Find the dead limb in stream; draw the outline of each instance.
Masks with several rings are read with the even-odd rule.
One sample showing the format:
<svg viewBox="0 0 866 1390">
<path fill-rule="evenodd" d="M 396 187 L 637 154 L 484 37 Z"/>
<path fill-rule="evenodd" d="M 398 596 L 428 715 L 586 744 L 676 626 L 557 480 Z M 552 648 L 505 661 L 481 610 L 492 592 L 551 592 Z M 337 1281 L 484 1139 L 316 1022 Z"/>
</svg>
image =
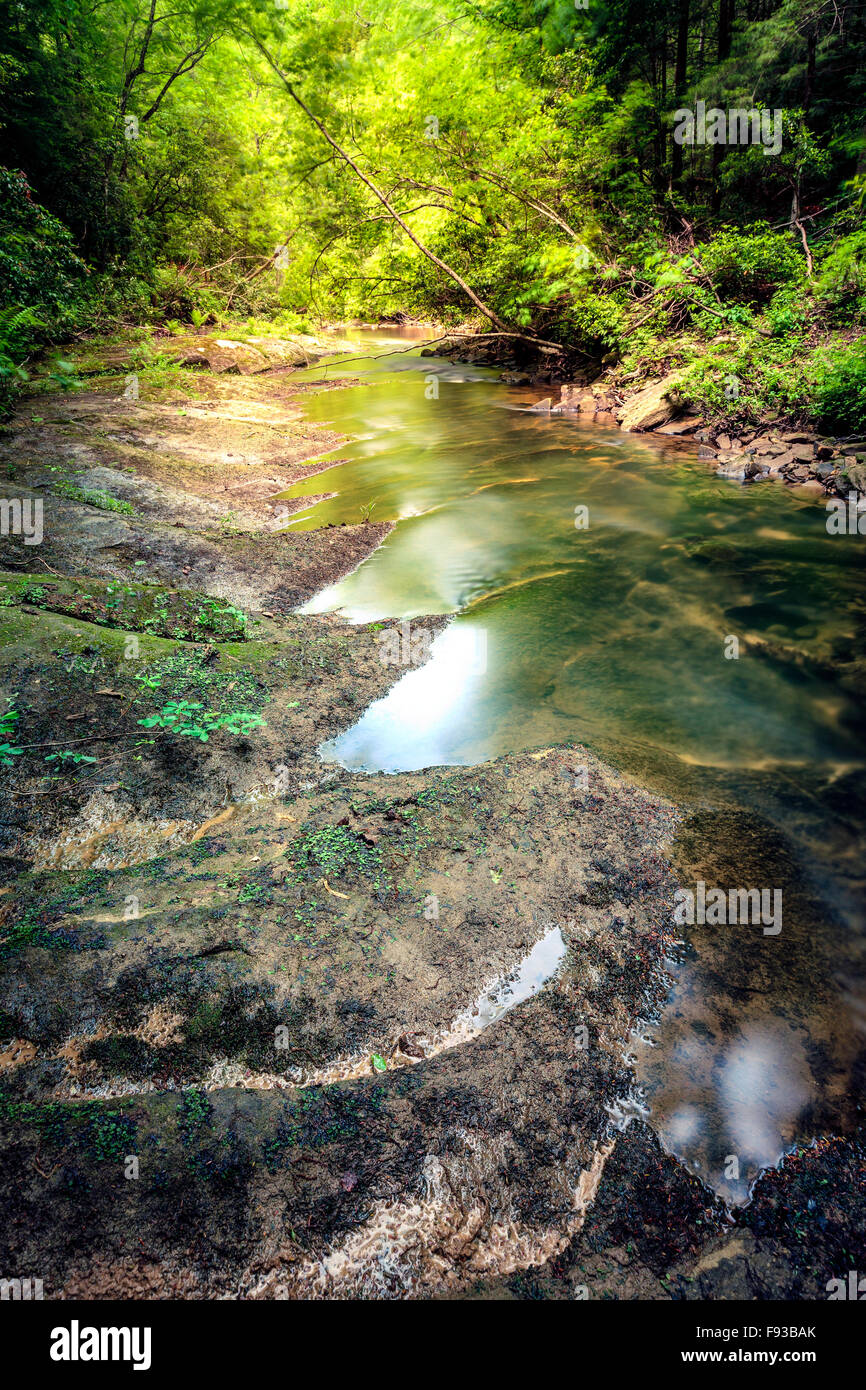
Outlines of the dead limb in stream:
<svg viewBox="0 0 866 1390">
<path fill-rule="evenodd" d="M 328 143 L 373 194 L 422 254 L 453 281 L 488 320 L 494 325 L 498 336 L 510 337 L 540 345 L 543 341 L 532 336 L 511 330 L 495 311 L 485 303 L 455 269 L 440 258 L 422 242 L 392 205 L 386 196 L 340 145 L 297 92 L 289 79 L 257 36 L 251 32 L 251 37 L 268 63 L 285 87 L 292 99 L 313 123 Z M 560 344 L 544 343 L 548 347 L 563 350 Z"/>
</svg>

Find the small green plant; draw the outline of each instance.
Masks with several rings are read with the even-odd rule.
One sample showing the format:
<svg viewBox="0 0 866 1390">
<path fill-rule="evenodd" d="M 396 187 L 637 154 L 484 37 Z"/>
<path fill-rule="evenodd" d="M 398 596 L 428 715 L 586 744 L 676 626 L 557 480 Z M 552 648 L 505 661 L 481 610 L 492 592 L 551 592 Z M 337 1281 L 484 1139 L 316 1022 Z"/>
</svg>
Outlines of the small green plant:
<svg viewBox="0 0 866 1390">
<path fill-rule="evenodd" d="M 845 351 L 828 354 L 824 362 L 816 393 L 816 412 L 823 428 L 847 434 L 866 430 L 866 337 L 861 337 Z"/>
<path fill-rule="evenodd" d="M 201 702 L 180 700 L 169 702 L 156 714 L 137 721 L 142 727 L 167 729 L 176 734 L 195 738 L 206 743 L 212 734 L 222 729 L 232 733 L 246 735 L 256 728 L 266 725 L 260 715 L 250 710 L 238 709 L 223 713 L 206 710 Z"/>
<path fill-rule="evenodd" d="M 48 762 L 58 761 L 64 764 L 69 763 L 76 765 L 82 763 L 94 763 L 98 761 L 96 757 L 91 756 L 72 750 L 67 749 L 46 756 L 45 761 Z"/>
<path fill-rule="evenodd" d="M 243 611 L 232 605 L 221 606 L 213 600 L 205 599 L 195 618 L 196 625 L 222 636 L 231 635 L 242 636 L 246 633 L 247 616 Z"/>
<path fill-rule="evenodd" d="M 297 865 L 311 876 L 334 880 L 349 876 L 357 876 L 370 880 L 378 891 L 388 891 L 391 882 L 384 867 L 381 847 L 369 844 L 350 830 L 342 826 L 325 825 L 317 828 L 303 828 L 292 846 L 291 855 Z"/>
<path fill-rule="evenodd" d="M 26 584 L 24 588 L 21 590 L 20 597 L 23 602 L 30 603 L 37 605 L 41 604 L 47 598 L 47 592 L 43 586 L 36 584 Z"/>
<path fill-rule="evenodd" d="M 105 1112 L 97 1111 L 92 1117 L 84 1135 L 84 1140 L 96 1159 L 102 1161 L 121 1162 L 135 1147 L 136 1126 L 135 1121 L 119 1112 Z"/>
<path fill-rule="evenodd" d="M 196 1090 L 184 1091 L 181 1103 L 177 1106 L 179 1127 L 183 1143 L 190 1144 L 196 1141 L 203 1129 L 209 1126 L 213 1108 L 205 1092 Z"/>
<path fill-rule="evenodd" d="M 135 679 L 152 691 L 160 688 L 162 684 L 162 676 L 158 673 L 141 672 L 136 674 Z"/>
<path fill-rule="evenodd" d="M 0 715 L 0 739 L 4 740 L 0 745 L 0 766 L 12 766 L 14 757 L 19 756 L 23 753 L 23 749 L 12 745 L 8 741 L 9 736 L 14 732 L 14 726 L 19 718 L 19 714 L 10 703 L 9 708 Z"/>
</svg>

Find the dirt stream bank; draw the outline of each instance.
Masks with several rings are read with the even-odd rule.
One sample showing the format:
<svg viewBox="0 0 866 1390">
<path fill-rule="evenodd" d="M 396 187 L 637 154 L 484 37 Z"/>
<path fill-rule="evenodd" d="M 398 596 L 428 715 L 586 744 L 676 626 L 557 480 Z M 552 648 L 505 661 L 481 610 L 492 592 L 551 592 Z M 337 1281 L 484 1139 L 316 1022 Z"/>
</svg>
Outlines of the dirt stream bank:
<svg viewBox="0 0 866 1390">
<path fill-rule="evenodd" d="M 677 841 L 689 817 L 574 747 L 549 748 L 472 768 L 365 777 L 319 763 L 315 747 L 352 723 L 400 674 L 381 662 L 380 630 L 290 610 L 365 558 L 390 528 L 366 524 L 295 535 L 275 530 L 276 496 L 336 439 L 303 423 L 303 391 L 284 370 L 227 376 L 201 373 L 125 401 L 114 378 L 75 396 L 44 396 L 25 402 L 3 439 L 6 496 L 44 500 L 43 544 L 4 537 L 0 588 L 0 683 L 18 718 L 8 726 L 0 826 L 0 1092 L 3 1273 L 43 1277 L 46 1297 L 824 1297 L 826 1280 L 864 1259 L 856 1209 L 864 1156 L 858 1140 L 828 1138 L 761 1178 L 750 1206 L 733 1215 L 661 1148 L 632 1096 L 630 1039 L 650 1026 L 665 1002 Z M 569 949 L 550 985 L 479 1033 L 470 1010 L 554 927 Z M 228 721 L 205 741 L 142 722 L 179 701 Z"/>
</svg>

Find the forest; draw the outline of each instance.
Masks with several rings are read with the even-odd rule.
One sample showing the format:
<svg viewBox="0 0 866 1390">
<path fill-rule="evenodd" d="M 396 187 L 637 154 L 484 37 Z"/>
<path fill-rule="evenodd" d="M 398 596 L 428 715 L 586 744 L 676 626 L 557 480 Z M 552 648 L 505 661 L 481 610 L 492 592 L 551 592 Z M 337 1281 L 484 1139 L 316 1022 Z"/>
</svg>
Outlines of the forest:
<svg viewBox="0 0 866 1390">
<path fill-rule="evenodd" d="M 362 1335 L 339 1342 L 356 1363 L 379 1330 L 366 1303 L 429 1300 L 442 1327 L 454 1302 L 570 1302 L 568 1329 L 604 1338 L 627 1375 L 718 1352 L 733 1360 L 809 1359 L 819 1322 L 821 1375 L 846 1344 L 830 1301 L 866 1298 L 866 986 L 866 596 L 866 0 L 0 0 L 0 1300 L 46 1301 L 46 1338 L 21 1334 L 36 1362 L 109 1357 L 100 1336 L 154 1330 L 152 1365 L 226 1376 L 226 1360 L 317 1333 L 309 1303 L 364 1304 Z"/>
<path fill-rule="evenodd" d="M 616 364 L 625 381 L 658 357 L 687 369 L 691 397 L 706 409 L 731 413 L 729 378 L 738 382 L 735 418 L 773 408 L 849 435 L 866 427 L 866 233 L 862 225 L 866 172 L 866 16 L 862 5 L 823 0 L 643 0 L 446 0 L 439 5 L 371 0 L 352 8 L 327 0 L 1 0 L 0 117 L 3 192 L 0 217 L 0 381 L 7 402 L 26 379 L 33 355 L 81 335 L 132 323 L 200 325 L 265 320 L 291 333 L 338 320 L 411 317 L 534 340 L 587 372 Z M 692 113 L 742 112 L 744 133 L 705 120 L 696 130 Z"/>
</svg>

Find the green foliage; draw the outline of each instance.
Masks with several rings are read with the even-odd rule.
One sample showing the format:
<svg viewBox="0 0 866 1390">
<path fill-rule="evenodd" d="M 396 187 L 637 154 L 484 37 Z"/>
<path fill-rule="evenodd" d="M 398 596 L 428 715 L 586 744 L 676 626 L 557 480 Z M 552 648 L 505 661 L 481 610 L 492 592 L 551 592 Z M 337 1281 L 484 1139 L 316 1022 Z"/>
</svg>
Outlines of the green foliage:
<svg viewBox="0 0 866 1390">
<path fill-rule="evenodd" d="M 124 514 L 133 514 L 134 510 L 133 506 L 127 501 L 116 499 L 104 491 L 95 489 L 82 488 L 68 482 L 60 481 L 53 485 L 53 490 L 64 497 L 102 509 Z"/>
<path fill-rule="evenodd" d="M 207 708 L 222 713 L 230 713 L 236 709 L 260 710 L 266 698 L 266 692 L 251 669 L 233 664 L 229 673 L 209 663 L 207 653 L 195 650 L 177 650 L 139 672 L 136 678 L 147 690 L 160 690 L 172 701 L 198 701 Z"/>
<path fill-rule="evenodd" d="M 137 721 L 142 727 L 167 729 L 176 734 L 195 738 L 206 743 L 212 734 L 222 729 L 235 734 L 246 735 L 258 727 L 263 727 L 265 722 L 257 713 L 242 708 L 223 713 L 204 709 L 201 702 L 181 700 L 168 702 L 157 714 Z"/>
<path fill-rule="evenodd" d="M 22 748 L 10 744 L 9 737 L 14 733 L 15 725 L 20 717 L 10 700 L 9 706 L 0 716 L 0 746 L 0 766 L 14 766 L 14 758 L 24 753 Z"/>
<path fill-rule="evenodd" d="M 800 334 L 807 328 L 811 307 L 799 284 L 786 286 L 774 294 L 764 313 L 763 320 L 766 327 L 774 336 L 781 337 Z"/>
<path fill-rule="evenodd" d="M 816 395 L 817 416 L 823 428 L 845 434 L 856 434 L 866 431 L 866 335 L 843 350 L 825 354 L 822 360 Z"/>
<path fill-rule="evenodd" d="M 44 326 L 33 310 L 11 306 L 0 311 L 0 417 L 8 410 L 18 393 L 30 379 L 23 363 L 27 356 L 36 333 Z"/>
<path fill-rule="evenodd" d="M 701 248 L 701 265 L 722 299 L 751 304 L 765 304 L 779 286 L 801 281 L 803 273 L 802 258 L 790 237 L 766 229 L 752 228 L 743 233 L 730 229 L 723 230 L 706 246 Z"/>
<path fill-rule="evenodd" d="M 73 301 L 87 267 L 75 252 L 71 231 L 34 199 L 26 177 L 20 172 L 0 167 L 0 306 L 0 407 L 0 416 L 7 411 L 30 377 L 24 365 L 29 357 L 52 336 L 62 331 L 73 322 Z"/>
<path fill-rule="evenodd" d="M 772 351 L 768 339 L 753 328 L 733 337 L 731 342 L 696 353 L 686 370 L 681 389 L 683 396 L 698 406 L 706 417 L 753 424 L 773 409 L 784 415 L 800 414 L 814 395 L 814 366 L 810 356 L 803 354 L 800 336 L 796 333 L 772 339 Z"/>
<path fill-rule="evenodd" d="M 821 263 L 818 285 L 818 295 L 834 322 L 862 322 L 866 316 L 866 230 L 861 229 L 841 238 L 829 251 Z"/>
<path fill-rule="evenodd" d="M 68 314 L 70 304 L 87 268 L 75 251 L 73 233 L 34 199 L 24 173 L 0 167 L 0 303 L 26 305 L 57 322 Z"/>
<path fill-rule="evenodd" d="M 232 0 L 136 0 L 94 6 L 58 5 L 58 0 L 0 0 L 0 119 L 8 168 L 0 172 L 0 304 L 18 306 L 0 326 L 0 392 L 11 401 L 35 348 L 58 334 L 155 317 L 172 325 L 218 323 L 229 313 L 301 333 L 323 320 L 407 312 L 451 324 L 479 319 L 464 289 L 401 230 L 290 97 L 245 28 L 250 25 L 345 152 L 383 189 L 417 238 L 471 287 L 509 327 L 551 340 L 592 361 L 633 348 L 639 301 L 656 289 L 659 301 L 638 326 L 646 343 L 665 328 L 709 338 L 726 326 L 746 330 L 760 313 L 774 342 L 807 335 L 812 307 L 803 236 L 816 255 L 815 303 L 833 324 L 863 323 L 863 234 L 856 219 L 863 188 L 857 161 L 866 112 L 866 12 L 854 10 L 841 26 L 832 7 L 804 16 L 798 3 L 745 8 L 722 9 L 622 0 L 578 10 L 571 0 L 369 1 L 359 10 L 336 2 L 239 5 Z M 672 112 L 699 93 L 723 107 L 781 112 L 781 147 L 675 145 Z M 154 381 L 170 384 L 171 366 L 153 360 Z"/>
</svg>

